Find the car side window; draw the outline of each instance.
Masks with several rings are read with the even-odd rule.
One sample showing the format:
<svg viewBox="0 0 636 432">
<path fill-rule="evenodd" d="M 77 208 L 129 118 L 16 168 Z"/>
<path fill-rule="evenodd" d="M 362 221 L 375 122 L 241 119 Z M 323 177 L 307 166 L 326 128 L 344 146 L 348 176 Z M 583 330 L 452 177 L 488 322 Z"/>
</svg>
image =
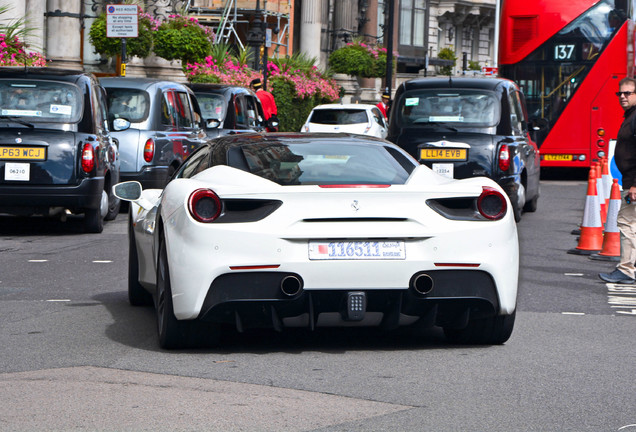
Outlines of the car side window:
<svg viewBox="0 0 636 432">
<path fill-rule="evenodd" d="M 175 101 L 175 95 L 173 91 L 169 91 L 163 94 L 162 100 L 161 115 L 161 119 L 162 125 L 166 126 L 172 130 L 176 130 L 178 123 L 176 112 Z"/>
<path fill-rule="evenodd" d="M 374 120 L 382 127 L 386 127 L 386 125 L 384 121 L 384 117 L 379 110 L 380 109 L 375 108 L 371 108 L 373 109 L 371 110 L 374 117 Z"/>
<path fill-rule="evenodd" d="M 512 134 L 517 136 L 523 134 L 523 124 L 522 126 L 523 115 L 518 98 L 518 95 L 513 90 L 508 93 L 508 100 L 510 108 L 510 120 L 511 124 Z"/>
<path fill-rule="evenodd" d="M 255 128 L 258 124 L 258 113 L 256 105 L 252 97 L 245 97 L 244 99 L 246 111 L 247 126 L 250 128 Z"/>
<path fill-rule="evenodd" d="M 190 178 L 196 174 L 210 167 L 210 148 L 207 146 L 203 146 L 195 153 L 185 161 L 174 177 L 175 178 Z"/>
<path fill-rule="evenodd" d="M 181 92 L 177 92 L 175 100 L 176 110 L 178 122 L 180 128 L 195 128 L 195 123 L 193 113 L 189 98 L 187 93 Z"/>
<path fill-rule="evenodd" d="M 246 110 L 245 103 L 242 97 L 236 95 L 235 100 L 236 122 L 237 129 L 242 129 L 246 128 L 247 115 Z"/>
</svg>

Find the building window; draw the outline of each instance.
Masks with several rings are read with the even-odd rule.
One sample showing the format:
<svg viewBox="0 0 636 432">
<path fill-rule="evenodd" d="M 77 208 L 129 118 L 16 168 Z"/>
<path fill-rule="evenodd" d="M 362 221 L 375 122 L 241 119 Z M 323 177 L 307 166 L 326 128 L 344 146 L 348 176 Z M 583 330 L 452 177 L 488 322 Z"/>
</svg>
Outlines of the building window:
<svg viewBox="0 0 636 432">
<path fill-rule="evenodd" d="M 425 42 L 425 12 L 426 0 L 402 0 L 400 8 L 400 24 L 399 41 L 400 45 L 407 45 L 419 47 L 423 47 Z"/>
</svg>

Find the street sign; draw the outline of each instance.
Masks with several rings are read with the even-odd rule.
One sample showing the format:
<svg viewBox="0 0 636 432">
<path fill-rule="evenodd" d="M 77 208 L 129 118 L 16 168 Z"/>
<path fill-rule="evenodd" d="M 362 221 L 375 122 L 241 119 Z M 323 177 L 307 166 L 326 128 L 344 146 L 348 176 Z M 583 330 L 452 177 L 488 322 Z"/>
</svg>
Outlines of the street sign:
<svg viewBox="0 0 636 432">
<path fill-rule="evenodd" d="M 127 38 L 138 37 L 138 6 L 134 5 L 120 5 L 110 4 L 106 6 L 107 18 L 107 37 Z"/>
</svg>

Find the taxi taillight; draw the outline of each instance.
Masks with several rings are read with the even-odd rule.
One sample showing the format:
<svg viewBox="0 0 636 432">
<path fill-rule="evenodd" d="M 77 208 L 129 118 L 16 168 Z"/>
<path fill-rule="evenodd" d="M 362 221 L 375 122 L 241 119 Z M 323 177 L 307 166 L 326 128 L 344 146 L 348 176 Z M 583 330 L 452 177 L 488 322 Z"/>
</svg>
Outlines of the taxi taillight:
<svg viewBox="0 0 636 432">
<path fill-rule="evenodd" d="M 146 142 L 144 146 L 144 150 L 143 154 L 145 162 L 150 162 L 154 159 L 155 146 L 154 142 L 152 138 L 149 138 Z"/>
<path fill-rule="evenodd" d="M 507 144 L 502 144 L 499 151 L 498 156 L 498 164 L 499 168 L 503 171 L 507 171 L 509 169 L 510 165 L 510 155 L 509 148 Z"/>
<path fill-rule="evenodd" d="M 83 171 L 87 173 L 92 172 L 95 167 L 95 153 L 92 144 L 87 143 L 83 145 L 82 151 L 81 166 Z"/>
</svg>

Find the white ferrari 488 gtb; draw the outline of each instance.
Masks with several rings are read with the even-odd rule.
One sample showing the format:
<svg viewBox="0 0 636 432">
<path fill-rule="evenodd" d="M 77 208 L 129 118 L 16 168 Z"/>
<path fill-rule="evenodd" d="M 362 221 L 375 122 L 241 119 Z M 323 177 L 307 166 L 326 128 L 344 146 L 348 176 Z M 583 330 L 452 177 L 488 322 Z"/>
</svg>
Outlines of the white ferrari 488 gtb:
<svg viewBox="0 0 636 432">
<path fill-rule="evenodd" d="M 515 222 L 506 193 L 493 181 L 484 177 L 455 180 L 438 175 L 396 146 L 384 140 L 349 134 L 253 134 L 228 135 L 202 146 L 183 163 L 164 189 L 143 190 L 136 181 L 115 185 L 115 196 L 131 202 L 129 224 L 129 298 L 132 305 L 156 305 L 160 347 L 169 348 L 189 347 L 201 339 L 214 342 L 226 324 L 240 331 L 249 327 L 267 327 L 281 330 L 287 327 L 370 326 L 392 329 L 402 326 L 441 326 L 451 342 L 501 344 L 508 340 L 514 327 L 518 279 L 518 242 Z"/>
</svg>

